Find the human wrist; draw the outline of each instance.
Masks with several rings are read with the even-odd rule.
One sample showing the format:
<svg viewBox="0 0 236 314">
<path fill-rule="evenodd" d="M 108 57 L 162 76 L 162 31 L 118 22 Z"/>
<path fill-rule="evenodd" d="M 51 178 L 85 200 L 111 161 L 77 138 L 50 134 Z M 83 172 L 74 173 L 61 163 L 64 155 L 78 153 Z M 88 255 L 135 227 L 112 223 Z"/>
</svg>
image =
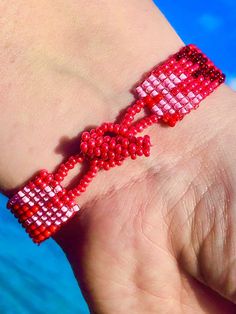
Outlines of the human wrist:
<svg viewBox="0 0 236 314">
<path fill-rule="evenodd" d="M 2 78 L 5 84 L 11 84 L 13 89 L 7 90 L 1 103 L 8 107 L 1 117 L 2 132 L 1 145 L 2 149 L 0 176 L 2 189 L 7 191 L 20 185 L 40 168 L 46 168 L 51 172 L 63 158 L 55 150 L 63 149 L 63 145 L 57 144 L 63 136 L 74 137 L 87 126 L 100 124 L 104 120 L 111 121 L 115 119 L 117 114 L 133 99 L 129 92 L 131 85 L 139 79 L 142 73 L 166 57 L 180 46 L 181 42 L 170 27 L 165 25 L 165 21 L 158 11 L 153 9 L 153 3 L 141 4 L 148 9 L 148 17 L 139 8 L 140 4 L 136 4 L 136 9 L 133 13 L 133 6 L 126 6 L 126 13 L 122 8 L 121 13 L 113 9 L 114 21 L 110 27 L 105 23 L 108 16 L 104 15 L 89 35 L 80 30 L 81 24 L 71 25 L 68 33 L 63 27 L 59 30 L 62 40 L 60 44 L 58 39 L 53 40 L 55 49 L 45 36 L 43 26 L 39 23 L 40 37 L 30 33 L 33 25 L 28 25 L 27 36 L 20 37 L 18 28 L 14 30 L 11 43 L 15 50 L 24 49 L 22 58 L 17 57 L 14 67 L 18 65 L 20 72 L 13 75 L 10 65 L 8 76 Z M 78 32 L 78 42 L 84 42 L 84 46 L 79 46 L 79 54 L 75 51 L 74 43 L 70 42 L 66 50 L 62 49 L 65 39 L 75 32 L 77 26 Z M 53 19 L 49 32 L 51 38 L 56 23 Z M 140 31 L 145 20 L 147 30 L 140 36 Z M 104 44 L 94 46 L 93 37 Z M 92 62 L 83 62 L 88 55 Z M 28 71 L 24 62 L 28 63 L 30 71 Z M 150 38 L 156 36 L 151 45 Z M 89 15 L 88 25 L 93 16 Z M 163 40 L 165 36 L 169 37 L 168 41 Z M 20 88 L 17 82 L 23 82 Z M 33 38 L 29 44 L 28 38 Z M 94 116 L 94 106 L 97 110 Z M 11 51 L 8 58 L 12 58 Z M 114 38 L 114 43 L 109 40 Z M 22 112 L 22 107 L 27 109 Z"/>
<path fill-rule="evenodd" d="M 160 32 L 159 35 L 159 39 L 163 38 L 167 35 L 169 38 L 173 37 L 173 39 L 170 46 L 174 46 L 180 44 L 180 41 L 178 37 L 171 29 L 170 27 L 163 27 L 164 31 Z M 109 109 L 106 104 L 102 104 L 100 108 L 102 113 L 102 111 L 105 113 L 104 116 L 109 117 L 111 117 L 114 122 L 114 118 L 115 110 L 119 112 L 120 107 L 115 105 L 113 109 Z M 109 77 L 111 81 L 106 83 L 109 85 L 108 83 L 112 85 L 116 85 L 117 87 L 117 75 L 114 74 L 115 70 L 111 69 L 109 73 L 102 73 L 102 76 L 106 78 Z M 162 45 L 162 41 L 158 40 L 156 45 L 151 47 L 153 50 L 157 49 L 161 55 L 167 49 L 166 45 Z M 147 61 L 151 63 L 150 68 L 153 63 L 152 59 L 154 56 L 149 49 L 151 48 L 149 46 L 146 53 L 144 54 L 148 56 L 148 58 L 145 58 L 145 63 Z M 136 68 L 140 69 L 143 65 L 142 59 L 138 60 Z M 119 56 L 118 60 L 122 60 L 127 58 L 125 53 L 121 53 Z M 128 88 L 126 88 L 124 93 L 126 98 L 128 94 L 127 92 Z M 156 59 L 160 59 L 160 55 L 156 54 Z M 164 19 L 163 20 L 163 25 L 167 25 Z M 83 119 L 83 123 L 84 121 L 86 124 L 87 119 Z M 94 72 L 98 72 L 100 73 L 102 71 L 96 71 L 96 67 Z M 97 102 L 97 97 L 99 96 L 95 95 L 95 99 Z M 104 109 L 104 108 L 107 108 L 106 113 Z M 131 77 L 135 76 L 133 73 Z M 53 112 L 48 113 L 52 115 Z M 159 20 L 162 20 L 161 16 Z M 128 82 L 128 79 L 124 81 Z M 131 62 L 131 58 L 129 63 L 130 64 Z M 166 29 L 168 29 L 167 33 Z M 85 108 L 88 109 L 88 107 Z M 129 50 L 129 45 L 128 48 Z M 86 111 L 85 114 L 87 113 Z M 98 115 L 99 117 L 99 112 Z"/>
</svg>

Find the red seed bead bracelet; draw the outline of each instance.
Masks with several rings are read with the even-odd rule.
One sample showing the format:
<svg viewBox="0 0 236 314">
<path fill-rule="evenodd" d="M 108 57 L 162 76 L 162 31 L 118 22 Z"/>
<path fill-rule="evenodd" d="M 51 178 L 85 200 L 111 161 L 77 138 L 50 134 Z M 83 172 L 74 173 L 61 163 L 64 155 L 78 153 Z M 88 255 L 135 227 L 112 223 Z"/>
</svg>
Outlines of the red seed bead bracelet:
<svg viewBox="0 0 236 314">
<path fill-rule="evenodd" d="M 136 88 L 137 100 L 126 111 L 120 123 L 105 123 L 94 129 L 82 133 L 80 144 L 80 150 L 77 155 L 70 157 L 65 163 L 61 163 L 55 173 L 50 173 L 45 170 L 41 170 L 34 179 L 30 181 L 8 200 L 8 207 L 25 229 L 34 242 L 38 244 L 50 237 L 80 210 L 74 199 L 81 195 L 100 170 L 108 170 L 113 167 L 121 165 L 128 156 L 135 160 L 139 156 L 149 156 L 151 143 L 149 135 L 137 136 L 142 131 L 153 124 L 161 121 L 173 126 L 193 109 L 197 108 L 200 102 L 225 81 L 225 75 L 194 45 L 188 45 L 154 68 Z M 76 164 L 85 162 L 89 162 L 89 169 L 77 186 L 69 190 L 61 185 L 70 170 L 74 168 Z M 150 114 L 134 122 L 135 115 L 145 107 L 150 108 Z"/>
</svg>

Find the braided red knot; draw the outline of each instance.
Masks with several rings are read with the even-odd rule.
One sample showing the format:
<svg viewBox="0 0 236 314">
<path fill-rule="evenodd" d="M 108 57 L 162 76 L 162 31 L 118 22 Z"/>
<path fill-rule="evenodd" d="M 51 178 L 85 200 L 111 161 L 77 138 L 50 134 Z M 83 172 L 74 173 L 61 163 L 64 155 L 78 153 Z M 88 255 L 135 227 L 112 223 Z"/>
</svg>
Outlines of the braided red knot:
<svg viewBox="0 0 236 314">
<path fill-rule="evenodd" d="M 89 162 L 89 168 L 86 174 L 81 179 L 78 185 L 67 193 L 73 198 L 77 197 L 82 194 L 100 169 L 108 170 L 113 167 L 121 165 L 126 158 L 131 157 L 131 159 L 135 159 L 139 156 L 150 156 L 150 148 L 151 144 L 149 135 L 137 136 L 137 134 L 159 120 L 155 114 L 147 116 L 134 123 L 133 122 L 135 115 L 141 111 L 145 104 L 142 100 L 138 100 L 131 106 L 127 110 L 121 123 L 104 123 L 95 129 L 83 132 L 81 137 L 80 148 L 81 152 L 76 156 L 69 159 L 72 164 L 69 164 L 70 168 L 74 167 L 76 163 Z M 65 164 L 61 164 L 55 176 L 56 182 L 61 182 L 68 173 L 68 168 Z"/>
</svg>

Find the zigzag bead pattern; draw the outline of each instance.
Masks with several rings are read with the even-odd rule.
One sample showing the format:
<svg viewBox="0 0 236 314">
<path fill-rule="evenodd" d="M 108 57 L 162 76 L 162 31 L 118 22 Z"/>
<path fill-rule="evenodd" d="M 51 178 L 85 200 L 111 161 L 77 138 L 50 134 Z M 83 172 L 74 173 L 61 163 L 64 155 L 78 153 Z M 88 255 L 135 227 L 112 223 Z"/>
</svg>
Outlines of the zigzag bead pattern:
<svg viewBox="0 0 236 314">
<path fill-rule="evenodd" d="M 158 118 L 172 126 L 173 126 L 193 109 L 197 109 L 200 102 L 216 89 L 225 80 L 225 76 L 196 46 L 191 44 L 183 48 L 177 53 L 170 57 L 163 63 L 153 69 L 146 78 L 136 89 L 139 98 L 144 100 L 144 101 L 151 111 L 157 114 Z"/>
<path fill-rule="evenodd" d="M 66 196 L 66 191 L 46 170 L 42 170 L 34 180 L 30 182 L 14 195 L 9 201 L 8 206 L 12 211 L 15 216 L 26 230 L 26 231 L 35 243 L 39 243 L 48 238 L 59 229 L 59 227 L 75 214 L 75 213 L 79 211 L 79 207 L 72 198 Z"/>
</svg>

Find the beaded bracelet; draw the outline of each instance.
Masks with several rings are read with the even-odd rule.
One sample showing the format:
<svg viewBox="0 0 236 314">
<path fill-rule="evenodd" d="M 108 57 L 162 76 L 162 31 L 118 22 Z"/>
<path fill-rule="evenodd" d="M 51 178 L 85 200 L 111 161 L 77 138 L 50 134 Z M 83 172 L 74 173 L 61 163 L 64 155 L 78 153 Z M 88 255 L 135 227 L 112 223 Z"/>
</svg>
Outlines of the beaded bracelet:
<svg viewBox="0 0 236 314">
<path fill-rule="evenodd" d="M 12 197 L 8 201 L 8 207 L 25 229 L 34 242 L 38 244 L 55 234 L 61 227 L 80 210 L 74 199 L 81 195 L 86 189 L 89 184 L 101 169 L 108 170 L 112 167 L 121 165 L 128 156 L 135 160 L 139 156 L 150 156 L 150 137 L 146 135 L 142 137 L 137 135 L 150 125 L 162 121 L 172 127 L 193 109 L 197 108 L 200 102 L 225 81 L 225 75 L 194 45 L 188 45 L 154 68 L 136 88 L 137 99 L 126 111 L 120 123 L 104 123 L 98 127 L 82 133 L 80 144 L 80 150 L 77 155 L 71 156 L 65 163 L 61 163 L 56 171 L 52 173 L 42 170 Z M 76 164 L 85 162 L 89 162 L 89 170 L 81 179 L 78 185 L 72 189 L 67 189 L 61 185 L 70 170 L 74 168 Z M 134 122 L 135 115 L 145 107 L 150 108 L 150 114 Z"/>
</svg>

